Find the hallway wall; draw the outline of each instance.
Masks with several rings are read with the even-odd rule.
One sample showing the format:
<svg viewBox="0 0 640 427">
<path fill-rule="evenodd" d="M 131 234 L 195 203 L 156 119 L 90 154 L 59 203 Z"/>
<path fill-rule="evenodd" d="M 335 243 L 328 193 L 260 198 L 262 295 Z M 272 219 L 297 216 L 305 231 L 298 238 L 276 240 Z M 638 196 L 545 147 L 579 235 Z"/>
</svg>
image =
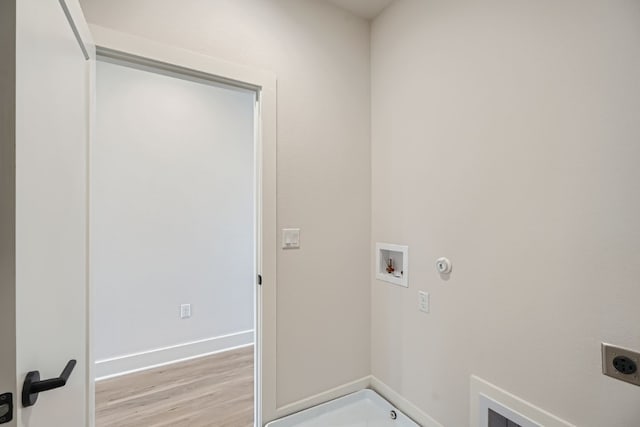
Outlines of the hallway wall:
<svg viewBox="0 0 640 427">
<path fill-rule="evenodd" d="M 254 93 L 101 60 L 96 65 L 96 125 L 91 154 L 91 282 L 93 287 L 94 345 L 97 378 L 234 347 L 253 343 L 255 270 L 254 211 Z M 181 320 L 181 304 L 191 304 L 191 316 Z"/>
</svg>

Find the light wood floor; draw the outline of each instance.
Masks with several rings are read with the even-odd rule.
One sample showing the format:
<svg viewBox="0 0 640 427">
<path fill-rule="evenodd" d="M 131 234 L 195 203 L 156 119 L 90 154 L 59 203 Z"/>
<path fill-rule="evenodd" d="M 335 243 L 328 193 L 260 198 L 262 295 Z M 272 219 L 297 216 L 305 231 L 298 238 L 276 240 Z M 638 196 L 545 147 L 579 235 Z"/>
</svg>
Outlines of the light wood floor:
<svg viewBox="0 0 640 427">
<path fill-rule="evenodd" d="M 96 427 L 158 427 L 162 426 L 181 427 L 253 427 L 253 346 L 215 355 L 98 382 L 96 386 Z"/>
</svg>

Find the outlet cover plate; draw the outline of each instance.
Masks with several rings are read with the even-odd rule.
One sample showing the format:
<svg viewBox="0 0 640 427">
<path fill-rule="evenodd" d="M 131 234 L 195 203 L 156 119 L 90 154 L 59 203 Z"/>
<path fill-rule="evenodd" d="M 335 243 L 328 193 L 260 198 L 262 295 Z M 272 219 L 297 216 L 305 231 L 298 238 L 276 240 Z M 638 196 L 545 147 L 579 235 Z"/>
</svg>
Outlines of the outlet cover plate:
<svg viewBox="0 0 640 427">
<path fill-rule="evenodd" d="M 602 343 L 602 366 L 603 374 L 619 380 L 627 382 L 640 387 L 640 370 L 632 374 L 625 374 L 618 371 L 613 364 L 613 359 L 619 356 L 624 356 L 632 360 L 640 366 L 640 353 L 632 350 L 605 343 Z"/>
<path fill-rule="evenodd" d="M 181 304 L 180 309 L 180 318 L 182 319 L 186 319 L 191 318 L 191 304 Z"/>
</svg>

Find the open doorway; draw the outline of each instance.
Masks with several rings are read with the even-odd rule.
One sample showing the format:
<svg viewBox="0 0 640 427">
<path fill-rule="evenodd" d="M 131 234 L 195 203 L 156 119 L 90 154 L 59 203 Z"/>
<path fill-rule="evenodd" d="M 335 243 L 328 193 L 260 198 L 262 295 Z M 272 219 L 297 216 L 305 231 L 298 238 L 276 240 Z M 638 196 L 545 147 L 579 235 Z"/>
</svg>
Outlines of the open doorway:
<svg viewBox="0 0 640 427">
<path fill-rule="evenodd" d="M 145 62 L 99 55 L 96 73 L 96 123 L 90 158 L 90 254 L 93 324 L 92 335 L 96 385 L 96 427 L 156 425 L 221 425 L 254 426 L 256 378 L 256 345 L 258 326 L 256 283 L 259 244 L 256 145 L 256 91 L 223 83 L 212 77 L 179 72 Z"/>
</svg>

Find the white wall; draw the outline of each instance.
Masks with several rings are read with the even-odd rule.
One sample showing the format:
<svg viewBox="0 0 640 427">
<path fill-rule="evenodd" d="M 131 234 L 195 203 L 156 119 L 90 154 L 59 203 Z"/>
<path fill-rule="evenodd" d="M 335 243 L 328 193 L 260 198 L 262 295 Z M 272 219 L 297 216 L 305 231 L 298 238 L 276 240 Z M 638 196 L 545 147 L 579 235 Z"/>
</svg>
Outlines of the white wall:
<svg viewBox="0 0 640 427">
<path fill-rule="evenodd" d="M 372 26 L 373 240 L 410 245 L 410 288 L 406 289 L 372 280 L 372 373 L 446 426 L 468 426 L 469 376 L 473 373 L 579 426 L 637 427 L 640 416 L 637 388 L 601 375 L 600 346 L 601 340 L 639 349 L 640 297 L 640 167 L 640 83 L 640 3 L 636 1 L 455 1 L 397 0 Z M 442 281 L 433 266 L 438 256 L 449 256 L 454 266 L 450 281 Z M 431 315 L 417 311 L 418 289 L 431 292 Z"/>
<path fill-rule="evenodd" d="M 278 227 L 300 227 L 302 231 L 302 249 L 278 253 L 277 312 L 277 404 L 281 406 L 368 375 L 370 371 L 370 300 L 369 271 L 370 215 L 369 24 L 328 3 L 311 0 L 247 0 L 239 1 L 209 0 L 164 1 L 86 0 L 82 2 L 88 22 L 249 66 L 273 71 L 278 78 L 278 188 L 277 205 Z"/>
<path fill-rule="evenodd" d="M 95 357 L 98 362 L 97 376 L 114 373 L 113 368 L 100 369 L 101 360 L 244 332 L 249 344 L 252 340 L 253 318 L 255 276 L 254 263 L 254 93 L 216 86 L 207 82 L 194 81 L 110 62 L 97 61 L 96 135 L 91 154 L 91 271 L 94 290 Z M 150 359 L 155 363 L 169 361 L 175 354 L 166 351 L 164 357 L 149 359 L 139 358 L 127 367 L 135 370 Z M 192 318 L 180 320 L 180 306 L 183 302 L 192 304 Z M 204 350 L 218 350 L 226 346 L 219 338 Z M 194 352 L 202 351 L 202 346 L 191 346 Z"/>
</svg>

